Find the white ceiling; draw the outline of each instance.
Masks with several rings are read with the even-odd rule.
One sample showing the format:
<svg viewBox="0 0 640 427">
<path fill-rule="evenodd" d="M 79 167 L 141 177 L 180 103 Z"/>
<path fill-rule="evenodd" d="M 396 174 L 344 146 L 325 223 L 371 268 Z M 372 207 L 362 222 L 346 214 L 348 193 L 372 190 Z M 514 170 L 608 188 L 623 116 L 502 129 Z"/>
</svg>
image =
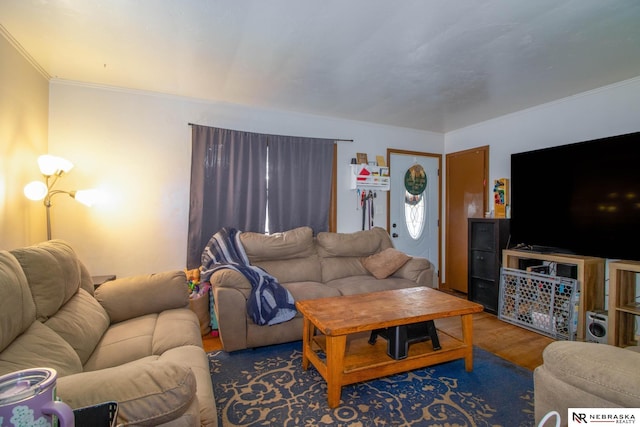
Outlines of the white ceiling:
<svg viewBox="0 0 640 427">
<path fill-rule="evenodd" d="M 55 78 L 292 111 L 443 132 L 634 77 L 640 76 L 640 0 L 179 0 L 0 0 L 0 25 L 51 78 Z"/>
</svg>

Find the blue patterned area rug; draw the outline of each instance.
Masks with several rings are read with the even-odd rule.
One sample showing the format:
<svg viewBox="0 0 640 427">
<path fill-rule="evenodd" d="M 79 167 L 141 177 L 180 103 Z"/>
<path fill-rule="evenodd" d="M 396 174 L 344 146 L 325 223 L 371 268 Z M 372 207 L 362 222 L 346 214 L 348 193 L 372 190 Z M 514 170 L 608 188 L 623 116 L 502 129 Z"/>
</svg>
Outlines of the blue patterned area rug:
<svg viewBox="0 0 640 427">
<path fill-rule="evenodd" d="M 220 426 L 282 426 L 295 427 L 341 426 L 348 427 L 383 426 L 436 426 L 447 427 L 480 426 L 527 427 L 534 425 L 532 372 L 478 348 L 474 348 L 474 371 L 466 373 L 462 359 L 404 373 L 342 387 L 341 405 L 333 410 L 327 405 L 327 390 L 325 381 L 311 364 L 306 372 L 301 367 L 301 342 L 291 343 L 229 353 L 221 351 L 208 353 Z"/>
</svg>

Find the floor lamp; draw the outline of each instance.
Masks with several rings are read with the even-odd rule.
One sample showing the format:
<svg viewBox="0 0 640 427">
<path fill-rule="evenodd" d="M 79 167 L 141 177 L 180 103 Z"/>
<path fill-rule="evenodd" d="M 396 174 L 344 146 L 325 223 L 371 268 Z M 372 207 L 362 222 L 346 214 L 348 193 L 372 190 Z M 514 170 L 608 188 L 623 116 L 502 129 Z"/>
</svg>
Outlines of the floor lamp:
<svg viewBox="0 0 640 427">
<path fill-rule="evenodd" d="M 38 164 L 41 172 L 45 178 L 45 182 L 39 181 L 34 181 L 26 185 L 24 191 L 25 196 L 31 200 L 37 201 L 42 200 L 46 209 L 47 239 L 51 241 L 51 232 L 50 209 L 52 205 L 52 198 L 58 194 L 66 194 L 83 204 L 90 206 L 97 201 L 99 195 L 97 190 L 75 190 L 71 191 L 54 189 L 58 179 L 71 170 L 74 165 L 69 161 L 60 157 L 49 155 L 43 155 L 38 158 Z"/>
</svg>

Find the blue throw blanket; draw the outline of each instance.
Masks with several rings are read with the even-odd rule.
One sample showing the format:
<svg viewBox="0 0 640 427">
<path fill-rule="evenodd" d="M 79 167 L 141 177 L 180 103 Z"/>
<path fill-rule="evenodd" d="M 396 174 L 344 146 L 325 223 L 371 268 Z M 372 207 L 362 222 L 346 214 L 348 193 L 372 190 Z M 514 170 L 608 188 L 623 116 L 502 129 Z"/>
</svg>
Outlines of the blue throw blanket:
<svg viewBox="0 0 640 427">
<path fill-rule="evenodd" d="M 280 284 L 275 278 L 259 267 L 251 265 L 242 245 L 239 239 L 241 232 L 235 229 L 225 227 L 212 236 L 202 253 L 201 281 L 208 281 L 213 272 L 220 269 L 229 268 L 239 272 L 245 276 L 252 286 L 250 297 L 247 303 L 247 310 L 253 321 L 259 325 L 272 325 L 290 320 L 295 316 L 296 312 L 294 299 L 290 292 Z"/>
</svg>

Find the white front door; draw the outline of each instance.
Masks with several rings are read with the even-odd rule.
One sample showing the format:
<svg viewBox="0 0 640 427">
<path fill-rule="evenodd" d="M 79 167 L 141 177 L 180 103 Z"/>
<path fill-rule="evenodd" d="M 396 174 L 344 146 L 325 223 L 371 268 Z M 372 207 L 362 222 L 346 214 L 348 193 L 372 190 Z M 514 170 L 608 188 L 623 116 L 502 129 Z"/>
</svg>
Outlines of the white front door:
<svg viewBox="0 0 640 427">
<path fill-rule="evenodd" d="M 389 216 L 390 232 L 395 248 L 410 255 L 428 259 L 435 266 L 434 283 L 435 288 L 439 285 L 440 252 L 440 181 L 439 172 L 441 161 L 441 155 L 432 155 L 425 153 L 398 151 L 389 150 L 390 185 L 389 200 Z"/>
</svg>

